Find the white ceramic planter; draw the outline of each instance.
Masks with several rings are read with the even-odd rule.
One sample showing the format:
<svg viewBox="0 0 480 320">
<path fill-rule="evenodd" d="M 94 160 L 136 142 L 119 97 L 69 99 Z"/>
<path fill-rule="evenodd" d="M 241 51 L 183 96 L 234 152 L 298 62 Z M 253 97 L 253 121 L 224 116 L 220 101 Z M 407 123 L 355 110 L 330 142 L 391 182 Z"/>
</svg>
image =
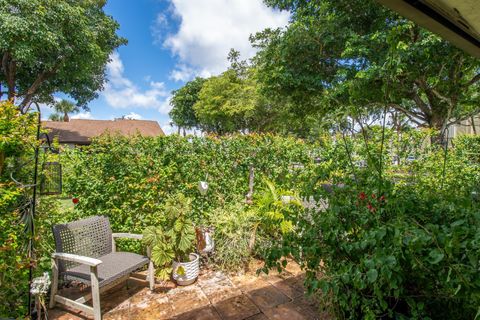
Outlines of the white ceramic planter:
<svg viewBox="0 0 480 320">
<path fill-rule="evenodd" d="M 179 286 L 180 285 L 185 286 L 194 283 L 199 273 L 199 255 L 194 253 L 189 254 L 190 262 L 181 262 L 173 261 L 173 267 L 172 276 Z"/>
</svg>

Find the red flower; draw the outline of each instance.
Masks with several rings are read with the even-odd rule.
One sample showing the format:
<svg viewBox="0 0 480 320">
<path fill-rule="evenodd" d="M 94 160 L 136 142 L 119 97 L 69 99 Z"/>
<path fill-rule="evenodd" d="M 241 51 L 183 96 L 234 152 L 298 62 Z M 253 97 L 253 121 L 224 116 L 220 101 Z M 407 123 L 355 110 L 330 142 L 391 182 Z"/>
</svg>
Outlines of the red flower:
<svg viewBox="0 0 480 320">
<path fill-rule="evenodd" d="M 371 199 L 376 199 L 376 196 L 373 192 L 371 196 L 373 198 Z"/>
<path fill-rule="evenodd" d="M 79 202 L 79 199 L 77 198 L 73 198 L 72 201 L 75 205 L 76 204 Z"/>
<path fill-rule="evenodd" d="M 385 196 L 383 195 L 377 200 L 380 202 L 384 202 L 385 200 Z"/>
<path fill-rule="evenodd" d="M 375 209 L 369 202 L 367 205 L 368 210 L 373 213 L 376 211 L 376 207 Z"/>
<path fill-rule="evenodd" d="M 360 200 L 365 200 L 366 198 L 366 194 L 363 192 L 361 192 L 358 197 L 359 197 Z"/>
</svg>

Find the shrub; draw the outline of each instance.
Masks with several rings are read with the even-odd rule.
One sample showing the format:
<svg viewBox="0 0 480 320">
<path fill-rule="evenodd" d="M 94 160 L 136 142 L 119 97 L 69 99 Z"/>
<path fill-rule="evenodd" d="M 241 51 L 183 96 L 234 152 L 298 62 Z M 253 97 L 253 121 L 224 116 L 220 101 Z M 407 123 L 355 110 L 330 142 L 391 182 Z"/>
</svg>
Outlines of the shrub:
<svg viewBox="0 0 480 320">
<path fill-rule="evenodd" d="M 0 226 L 0 301 L 0 317 L 12 317 L 19 318 L 25 316 L 28 312 L 27 306 L 29 271 L 30 263 L 34 266 L 34 277 L 51 270 L 51 262 L 50 257 L 54 249 L 53 235 L 51 231 L 54 224 L 65 222 L 70 219 L 66 211 L 60 211 L 58 200 L 52 197 L 42 197 L 39 201 L 35 222 L 34 259 L 30 261 L 27 257 L 27 251 L 28 235 L 25 231 L 25 225 L 22 221 L 18 207 L 25 195 L 11 183 L 5 184 L 0 184 Z"/>
<path fill-rule="evenodd" d="M 384 169 L 379 177 L 376 165 L 383 162 L 372 150 L 381 150 L 373 139 L 368 141 L 371 153 L 368 157 L 361 143 L 355 146 L 359 157 L 370 158 L 367 168 L 347 167 L 342 175 L 335 174 L 343 184 L 333 188 L 333 192 L 327 192 L 317 189 L 317 198 L 328 199 L 329 207 L 322 212 L 314 212 L 308 217 L 300 215 L 298 221 L 298 230 L 283 237 L 282 244 L 268 249 L 266 268 L 278 267 L 283 256 L 292 255 L 307 271 L 306 283 L 310 292 L 319 294 L 340 318 L 354 319 L 395 318 L 415 318 L 472 319 L 478 316 L 480 301 L 480 280 L 478 273 L 480 254 L 479 240 L 480 206 L 472 195 L 480 183 L 480 170 L 478 165 L 468 159 L 472 154 L 462 149 L 464 142 L 459 143 L 445 155 L 445 151 L 427 147 L 417 147 L 415 160 L 393 166 L 387 161 L 383 161 Z M 342 163 L 340 153 L 332 161 Z M 329 170 L 324 176 L 332 175 L 335 171 Z"/>
<path fill-rule="evenodd" d="M 35 220 L 34 247 L 31 260 L 28 254 L 28 244 L 31 238 L 27 222 L 31 215 L 23 209 L 30 208 L 32 188 L 20 188 L 11 179 L 11 174 L 18 180 L 27 184 L 31 183 L 33 172 L 33 164 L 34 148 L 37 144 L 36 137 L 38 113 L 21 114 L 17 107 L 8 101 L 0 101 L 0 108 L 0 268 L 0 318 L 22 318 L 28 313 L 28 286 L 30 266 L 33 266 L 33 276 L 41 275 L 45 271 L 51 268 L 50 255 L 53 250 L 53 236 L 51 232 L 52 224 L 69 219 L 65 212 L 60 212 L 57 200 L 51 197 L 42 197 L 38 200 Z"/>
<path fill-rule="evenodd" d="M 230 203 L 221 208 L 217 208 L 211 212 L 211 223 L 215 228 L 214 238 L 215 240 L 215 250 L 213 256 L 213 261 L 216 268 L 230 272 L 239 271 L 247 267 L 252 258 L 254 229 L 258 226 L 259 220 L 257 212 L 247 208 L 239 198 L 238 201 Z"/>
</svg>

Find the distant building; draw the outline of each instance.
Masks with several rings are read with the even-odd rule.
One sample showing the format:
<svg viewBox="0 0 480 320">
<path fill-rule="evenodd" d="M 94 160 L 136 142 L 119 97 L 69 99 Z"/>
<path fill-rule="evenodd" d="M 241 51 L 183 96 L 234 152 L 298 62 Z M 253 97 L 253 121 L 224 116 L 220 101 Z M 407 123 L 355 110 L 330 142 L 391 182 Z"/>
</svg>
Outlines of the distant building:
<svg viewBox="0 0 480 320">
<path fill-rule="evenodd" d="M 129 120 L 125 119 L 107 120 L 95 120 L 73 119 L 68 122 L 48 121 L 43 121 L 41 125 L 49 131 L 48 135 L 51 139 L 58 138 L 59 143 L 70 146 L 81 145 L 89 145 L 92 138 L 102 135 L 104 133 L 118 134 L 124 136 L 131 136 L 137 134 L 150 137 L 157 136 L 163 136 L 165 135 L 158 123 L 156 121 L 142 120 Z"/>
<path fill-rule="evenodd" d="M 451 126 L 448 131 L 448 136 L 449 140 L 450 140 L 459 136 L 464 135 L 471 135 L 480 134 L 480 115 L 473 118 L 473 122 L 471 119 L 462 121 L 461 123 Z"/>
</svg>

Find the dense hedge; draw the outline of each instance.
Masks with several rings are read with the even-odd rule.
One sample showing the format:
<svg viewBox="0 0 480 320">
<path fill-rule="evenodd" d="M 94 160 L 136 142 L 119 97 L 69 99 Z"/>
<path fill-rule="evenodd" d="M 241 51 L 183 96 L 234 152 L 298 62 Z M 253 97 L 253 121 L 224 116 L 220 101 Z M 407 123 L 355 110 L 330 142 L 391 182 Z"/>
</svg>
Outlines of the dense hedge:
<svg viewBox="0 0 480 320">
<path fill-rule="evenodd" d="M 263 177 L 267 178 L 284 188 L 306 189 L 311 180 L 314 164 L 313 153 L 315 149 L 312 145 L 293 138 L 282 138 L 270 135 L 239 135 L 230 137 L 183 138 L 179 136 L 152 138 L 137 137 L 132 139 L 106 136 L 96 141 L 88 148 L 72 150 L 64 154 L 62 161 L 67 169 L 65 185 L 66 191 L 70 196 L 80 199 L 76 209 L 84 215 L 100 214 L 109 216 L 115 229 L 119 231 L 141 232 L 145 226 L 157 223 L 162 220 L 162 209 L 166 198 L 170 195 L 180 192 L 193 199 L 195 223 L 200 224 L 206 223 L 207 213 L 230 202 L 244 199 L 249 190 L 249 170 L 251 165 L 254 169 L 255 179 L 254 191 L 259 189 Z M 197 188 L 198 181 L 208 181 L 209 189 L 206 196 L 201 196 Z M 302 170 L 296 169 L 302 166 Z"/>
<path fill-rule="evenodd" d="M 278 266 L 285 254 L 292 254 L 307 271 L 307 284 L 311 292 L 317 292 L 339 318 L 356 319 L 374 319 L 379 317 L 401 319 L 409 318 L 458 319 L 472 319 L 478 317 L 480 301 L 480 230 L 480 137 L 461 137 L 453 142 L 455 146 L 446 150 L 417 143 L 404 155 L 412 154 L 416 157 L 402 158 L 399 164 L 393 165 L 388 154 L 384 154 L 382 175 L 378 172 L 380 141 L 377 137 L 368 139 L 368 145 L 357 142 L 351 145 L 357 156 L 369 160 L 366 167 L 347 167 L 341 180 L 344 184 L 332 193 L 323 192 L 317 195 L 329 201 L 329 208 L 323 212 L 300 217 L 296 231 L 283 238 L 283 243 L 268 249 L 266 259 L 268 267 Z M 333 174 L 331 168 L 322 168 L 324 176 Z M 391 141 L 387 139 L 387 149 L 392 150 Z M 406 140 L 421 138 L 417 136 Z"/>
</svg>

